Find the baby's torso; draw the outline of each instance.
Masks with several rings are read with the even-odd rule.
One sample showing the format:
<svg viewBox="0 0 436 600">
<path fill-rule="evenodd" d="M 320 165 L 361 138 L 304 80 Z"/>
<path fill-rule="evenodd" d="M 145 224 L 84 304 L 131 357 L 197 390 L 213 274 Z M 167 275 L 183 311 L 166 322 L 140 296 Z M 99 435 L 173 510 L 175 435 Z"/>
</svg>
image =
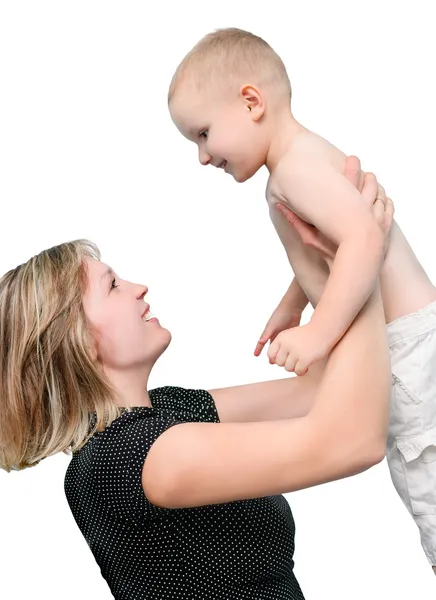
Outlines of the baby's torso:
<svg viewBox="0 0 436 600">
<path fill-rule="evenodd" d="M 436 299 L 435 289 L 419 262 L 401 230 L 394 221 L 391 230 L 390 244 L 381 273 L 380 281 L 387 323 L 397 318 L 418 310 Z M 312 305 L 316 306 L 322 294 L 328 272 L 327 266 L 316 251 L 303 245 L 299 236 L 275 207 L 277 200 L 293 209 L 283 196 L 273 172 L 267 184 L 266 195 L 271 219 L 282 242 L 294 273 Z M 287 154 L 282 160 L 292 161 L 296 153 L 304 153 L 308 161 L 314 156 L 320 157 L 331 164 L 342 175 L 345 167 L 346 155 L 326 140 L 311 132 L 307 132 L 289 150 Z"/>
</svg>

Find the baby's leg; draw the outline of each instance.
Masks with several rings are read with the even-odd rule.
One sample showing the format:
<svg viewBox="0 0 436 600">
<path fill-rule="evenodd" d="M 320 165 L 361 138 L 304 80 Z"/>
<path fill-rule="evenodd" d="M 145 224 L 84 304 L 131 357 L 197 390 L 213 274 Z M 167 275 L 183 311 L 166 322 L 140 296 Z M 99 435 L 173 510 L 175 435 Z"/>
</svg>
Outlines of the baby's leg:
<svg viewBox="0 0 436 600">
<path fill-rule="evenodd" d="M 430 512 L 436 505 L 433 498 L 426 507 L 419 509 L 419 500 L 425 504 L 425 489 L 419 489 L 426 486 L 419 486 L 419 481 L 423 481 L 427 477 L 427 472 L 421 468 L 423 465 L 419 458 L 406 464 L 405 459 L 393 444 L 388 444 L 387 459 L 393 483 L 397 491 L 419 529 L 422 546 L 427 559 L 432 566 L 436 575 L 436 514 Z M 415 468 L 414 481 L 412 478 L 411 487 L 409 487 L 410 481 L 409 469 L 412 462 L 416 463 Z M 436 485 L 436 474 L 434 473 L 429 483 L 434 486 Z"/>
<path fill-rule="evenodd" d="M 392 372 L 392 395 L 390 421 L 387 449 L 387 459 L 394 486 L 419 528 L 422 547 L 436 575 L 436 303 L 432 303 L 424 309 L 396 320 L 387 326 L 391 354 Z"/>
</svg>

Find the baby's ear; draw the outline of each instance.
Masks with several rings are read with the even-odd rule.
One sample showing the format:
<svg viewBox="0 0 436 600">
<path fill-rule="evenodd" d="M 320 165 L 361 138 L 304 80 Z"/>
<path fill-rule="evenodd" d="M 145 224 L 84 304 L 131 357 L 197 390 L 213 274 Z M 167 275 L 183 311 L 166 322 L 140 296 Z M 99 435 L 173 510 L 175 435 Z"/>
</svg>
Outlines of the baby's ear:
<svg viewBox="0 0 436 600">
<path fill-rule="evenodd" d="M 247 109 L 250 113 L 251 118 L 255 121 L 259 120 L 262 116 L 265 110 L 265 104 L 263 96 L 259 89 L 255 86 L 251 84 L 244 84 L 240 89 L 240 96 L 244 102 Z"/>
</svg>

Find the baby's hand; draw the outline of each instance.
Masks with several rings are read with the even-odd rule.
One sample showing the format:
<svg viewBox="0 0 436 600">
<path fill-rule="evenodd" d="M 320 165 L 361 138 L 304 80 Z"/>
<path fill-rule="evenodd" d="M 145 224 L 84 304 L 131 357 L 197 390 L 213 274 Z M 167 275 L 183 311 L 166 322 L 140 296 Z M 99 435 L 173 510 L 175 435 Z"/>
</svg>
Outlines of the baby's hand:
<svg viewBox="0 0 436 600">
<path fill-rule="evenodd" d="M 306 374 L 310 366 L 326 357 L 331 349 L 323 341 L 319 331 L 317 331 L 310 323 L 299 327 L 286 330 L 277 335 L 276 339 L 270 346 L 267 353 L 271 364 L 276 364 L 285 368 L 289 372 L 294 372 L 300 376 Z"/>
</svg>

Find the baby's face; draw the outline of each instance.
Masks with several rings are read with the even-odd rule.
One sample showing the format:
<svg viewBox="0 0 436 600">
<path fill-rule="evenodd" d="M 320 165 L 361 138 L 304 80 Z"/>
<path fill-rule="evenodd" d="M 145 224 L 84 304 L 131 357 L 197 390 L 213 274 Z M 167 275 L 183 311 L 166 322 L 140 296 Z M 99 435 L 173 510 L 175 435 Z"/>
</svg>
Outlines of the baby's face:
<svg viewBox="0 0 436 600">
<path fill-rule="evenodd" d="M 176 126 L 183 136 L 197 144 L 200 163 L 222 169 L 233 176 L 236 181 L 243 182 L 252 177 L 266 161 L 266 149 L 262 148 L 261 137 L 261 125 L 252 120 L 250 112 L 243 100 L 236 96 L 231 98 L 225 97 L 224 93 L 215 94 L 197 91 L 194 86 L 187 83 L 180 86 L 170 104 L 170 111 L 171 117 Z"/>
</svg>

